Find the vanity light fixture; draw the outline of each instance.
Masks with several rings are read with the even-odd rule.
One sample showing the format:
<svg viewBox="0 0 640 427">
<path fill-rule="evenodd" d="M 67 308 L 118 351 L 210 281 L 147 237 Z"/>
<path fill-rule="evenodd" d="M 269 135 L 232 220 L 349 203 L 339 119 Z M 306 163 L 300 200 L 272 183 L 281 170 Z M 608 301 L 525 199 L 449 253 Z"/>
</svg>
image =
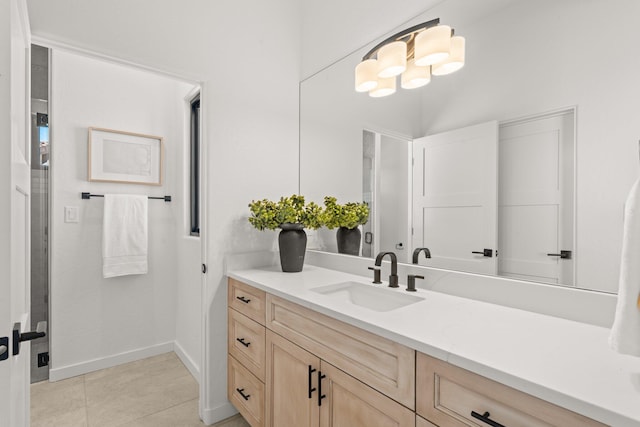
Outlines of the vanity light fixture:
<svg viewBox="0 0 640 427">
<path fill-rule="evenodd" d="M 431 76 L 441 76 L 455 72 L 464 66 L 465 58 L 465 38 L 458 36 L 454 36 L 454 31 L 451 27 L 439 24 L 440 20 L 436 19 L 419 24 L 393 35 L 377 45 L 364 56 L 362 61 L 355 67 L 355 90 L 359 92 L 368 92 L 371 97 L 381 97 L 393 94 L 396 90 L 396 76 L 400 75 L 401 87 L 405 89 L 414 89 L 428 84 L 431 80 Z"/>
</svg>

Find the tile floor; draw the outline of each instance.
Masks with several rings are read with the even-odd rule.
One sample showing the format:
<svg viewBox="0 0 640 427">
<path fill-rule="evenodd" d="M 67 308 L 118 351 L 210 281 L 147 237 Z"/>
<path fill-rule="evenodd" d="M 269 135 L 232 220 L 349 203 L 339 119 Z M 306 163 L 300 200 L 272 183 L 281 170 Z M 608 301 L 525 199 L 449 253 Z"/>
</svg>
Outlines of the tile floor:
<svg viewBox="0 0 640 427">
<path fill-rule="evenodd" d="M 31 386 L 31 427 L 193 427 L 204 426 L 198 415 L 198 387 L 197 383 L 175 354 L 173 352 L 52 383 L 46 382 L 36 383 Z M 221 427 L 247 427 L 249 426 L 239 415 L 214 425 Z"/>
</svg>

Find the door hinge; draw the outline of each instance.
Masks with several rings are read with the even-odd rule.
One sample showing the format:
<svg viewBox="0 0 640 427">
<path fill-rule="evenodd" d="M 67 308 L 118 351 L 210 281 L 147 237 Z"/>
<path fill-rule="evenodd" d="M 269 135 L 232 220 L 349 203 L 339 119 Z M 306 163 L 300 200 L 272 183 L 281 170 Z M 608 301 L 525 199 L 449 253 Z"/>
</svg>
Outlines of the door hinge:
<svg viewBox="0 0 640 427">
<path fill-rule="evenodd" d="M 2 361 L 8 359 L 9 355 L 9 337 L 0 337 L 0 361 Z"/>
<path fill-rule="evenodd" d="M 208 273 L 207 272 L 207 265 L 203 263 L 201 266 L 201 272 L 204 274 Z"/>
</svg>

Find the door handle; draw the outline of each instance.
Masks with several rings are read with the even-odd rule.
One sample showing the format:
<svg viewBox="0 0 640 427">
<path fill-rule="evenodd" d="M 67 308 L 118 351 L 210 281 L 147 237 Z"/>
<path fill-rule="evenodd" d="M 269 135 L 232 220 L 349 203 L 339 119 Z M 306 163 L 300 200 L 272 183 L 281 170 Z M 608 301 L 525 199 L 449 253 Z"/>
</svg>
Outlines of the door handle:
<svg viewBox="0 0 640 427">
<path fill-rule="evenodd" d="M 479 254 L 484 256 L 485 257 L 493 257 L 493 250 L 491 249 L 483 249 L 483 251 L 473 251 L 472 254 Z"/>
<path fill-rule="evenodd" d="M 322 402 L 322 399 L 326 398 L 326 394 L 322 394 L 322 379 L 326 378 L 326 375 L 322 374 L 322 372 L 318 370 L 318 406 L 321 406 Z"/>
<path fill-rule="evenodd" d="M 46 336 L 47 324 L 46 320 L 38 322 L 36 327 L 36 331 L 21 333 L 21 323 L 19 322 L 14 323 L 13 334 L 13 356 L 18 355 L 20 351 L 20 344 L 25 341 L 29 341 Z"/>
<path fill-rule="evenodd" d="M 315 387 L 312 387 L 312 374 L 317 370 L 310 365 L 308 365 L 308 398 L 311 399 L 312 397 L 312 393 L 317 390 L 316 389 Z"/>
<path fill-rule="evenodd" d="M 562 250 L 561 249 L 560 254 L 548 253 L 547 256 L 554 257 L 559 257 L 562 259 L 572 259 L 572 251 L 566 250 Z"/>
</svg>

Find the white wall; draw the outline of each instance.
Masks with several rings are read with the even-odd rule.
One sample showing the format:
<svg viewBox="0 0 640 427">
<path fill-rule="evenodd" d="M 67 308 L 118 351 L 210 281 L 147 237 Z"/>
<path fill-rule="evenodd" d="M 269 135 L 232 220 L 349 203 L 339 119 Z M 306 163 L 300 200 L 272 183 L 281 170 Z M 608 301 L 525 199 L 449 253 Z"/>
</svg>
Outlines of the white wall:
<svg viewBox="0 0 640 427">
<path fill-rule="evenodd" d="M 54 49 L 52 56 L 51 111 L 52 146 L 51 267 L 51 378 L 56 379 L 119 362 L 137 353 L 148 354 L 173 348 L 176 331 L 177 254 L 176 249 L 177 226 L 181 213 L 182 172 L 180 160 L 183 143 L 184 109 L 183 98 L 192 86 L 174 80 L 134 69 Z M 103 199 L 80 200 L 83 191 L 99 194 L 112 193 L 128 193 L 158 196 L 168 194 L 174 197 L 172 203 L 151 199 L 149 209 L 149 274 L 102 279 L 102 237 Z M 164 183 L 160 187 L 126 184 L 87 182 L 87 128 L 91 126 L 163 136 L 165 153 Z M 79 207 L 80 223 L 64 223 L 64 206 Z"/>
</svg>

